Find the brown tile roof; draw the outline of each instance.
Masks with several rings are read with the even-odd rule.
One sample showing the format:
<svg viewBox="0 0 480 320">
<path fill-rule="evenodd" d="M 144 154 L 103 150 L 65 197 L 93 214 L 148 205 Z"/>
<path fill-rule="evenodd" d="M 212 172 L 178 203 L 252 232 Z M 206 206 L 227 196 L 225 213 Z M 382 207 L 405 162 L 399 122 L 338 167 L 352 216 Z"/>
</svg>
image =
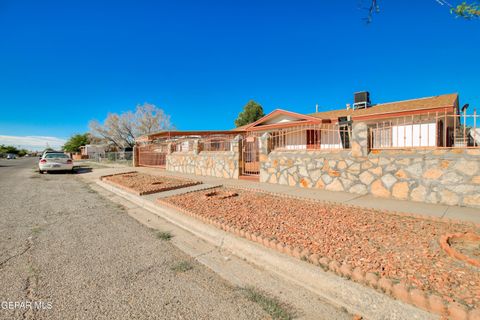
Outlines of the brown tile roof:
<svg viewBox="0 0 480 320">
<path fill-rule="evenodd" d="M 458 94 L 454 93 L 455 94 L 448 94 L 424 98 L 394 102 L 378 104 L 365 109 L 360 109 L 356 110 L 350 109 L 351 110 L 344 109 L 321 112 L 309 114 L 311 116 L 323 119 L 335 119 L 349 115 L 350 115 L 354 118 L 358 116 L 365 116 L 382 115 L 386 114 L 417 110 L 429 109 L 455 106 L 456 102 L 458 98 Z"/>
</svg>

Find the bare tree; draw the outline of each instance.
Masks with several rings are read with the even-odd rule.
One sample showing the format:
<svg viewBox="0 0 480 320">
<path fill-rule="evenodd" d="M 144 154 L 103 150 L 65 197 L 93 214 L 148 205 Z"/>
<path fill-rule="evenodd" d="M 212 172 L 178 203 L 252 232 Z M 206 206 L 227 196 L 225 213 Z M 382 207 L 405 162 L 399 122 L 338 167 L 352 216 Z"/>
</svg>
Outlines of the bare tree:
<svg viewBox="0 0 480 320">
<path fill-rule="evenodd" d="M 90 131 L 92 135 L 100 138 L 106 142 L 112 144 L 118 148 L 133 147 L 135 143 L 135 138 L 147 134 L 172 129 L 170 117 L 161 109 L 152 104 L 146 103 L 142 105 L 137 105 L 135 112 L 128 111 L 121 114 L 109 113 L 103 124 L 99 123 L 96 119 L 89 123 Z"/>
</svg>

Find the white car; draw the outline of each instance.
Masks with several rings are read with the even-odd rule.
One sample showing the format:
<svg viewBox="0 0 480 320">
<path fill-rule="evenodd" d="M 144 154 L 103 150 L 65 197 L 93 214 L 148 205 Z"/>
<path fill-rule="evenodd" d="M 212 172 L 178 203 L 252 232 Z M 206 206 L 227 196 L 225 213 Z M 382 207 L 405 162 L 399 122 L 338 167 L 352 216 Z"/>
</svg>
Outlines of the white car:
<svg viewBox="0 0 480 320">
<path fill-rule="evenodd" d="M 51 171 L 68 171 L 73 172 L 73 162 L 71 158 L 67 154 L 61 153 L 46 153 L 40 158 L 39 163 L 39 172 L 41 173 Z"/>
</svg>

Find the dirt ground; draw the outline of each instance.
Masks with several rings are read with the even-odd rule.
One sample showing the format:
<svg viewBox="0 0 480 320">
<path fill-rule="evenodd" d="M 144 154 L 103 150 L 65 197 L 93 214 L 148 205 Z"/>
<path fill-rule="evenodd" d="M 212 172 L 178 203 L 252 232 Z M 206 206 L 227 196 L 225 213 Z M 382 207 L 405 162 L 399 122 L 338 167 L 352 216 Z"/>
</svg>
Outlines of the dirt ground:
<svg viewBox="0 0 480 320">
<path fill-rule="evenodd" d="M 449 233 L 469 232 L 480 233 L 479 229 L 469 224 L 442 222 L 392 214 L 376 210 L 355 208 L 339 205 L 329 205 L 312 201 L 292 199 L 256 192 L 230 188 L 220 188 L 215 191 L 202 191 L 162 199 L 188 210 L 253 233 L 258 233 L 272 240 L 277 240 L 282 243 L 308 249 L 312 252 L 341 262 L 347 262 L 354 267 L 360 267 L 366 272 L 373 272 L 399 282 L 405 282 L 407 286 L 437 294 L 449 301 L 456 301 L 471 308 L 480 306 L 480 273 L 478 268 L 454 259 L 444 253 L 438 244 L 439 236 Z"/>
<path fill-rule="evenodd" d="M 199 182 L 191 180 L 186 180 L 163 176 L 155 176 L 143 173 L 135 172 L 120 174 L 104 177 L 103 180 L 124 188 L 129 189 L 137 194 L 142 195 L 171 190 L 194 185 L 201 183 Z"/>
</svg>

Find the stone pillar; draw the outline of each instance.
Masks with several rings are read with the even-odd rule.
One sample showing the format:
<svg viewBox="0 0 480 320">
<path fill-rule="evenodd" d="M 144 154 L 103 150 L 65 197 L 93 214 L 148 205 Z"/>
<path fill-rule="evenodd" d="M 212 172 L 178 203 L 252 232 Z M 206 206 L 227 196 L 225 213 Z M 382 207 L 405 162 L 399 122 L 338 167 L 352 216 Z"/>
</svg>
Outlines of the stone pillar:
<svg viewBox="0 0 480 320">
<path fill-rule="evenodd" d="M 351 156 L 356 157 L 364 157 L 368 156 L 369 151 L 368 146 L 368 127 L 366 123 L 362 122 L 354 122 L 352 129 L 351 152 Z"/>
<path fill-rule="evenodd" d="M 138 157 L 139 153 L 138 146 L 136 145 L 134 145 L 133 150 L 133 156 L 132 163 L 133 167 L 137 167 L 139 166 L 138 159 L 139 161 Z"/>
<path fill-rule="evenodd" d="M 264 164 L 269 161 L 268 160 L 268 155 L 270 152 L 270 143 L 269 145 L 270 138 L 270 134 L 266 131 L 259 139 L 259 162 L 260 160 L 259 167 L 260 171 L 259 178 L 260 182 L 266 182 L 268 179 L 268 174 L 267 169 L 266 169 Z"/>
<path fill-rule="evenodd" d="M 241 152 L 240 147 L 240 143 L 242 139 L 242 136 L 240 135 L 238 135 L 234 137 L 234 138 L 231 142 L 231 151 L 236 152 L 234 153 L 239 153 Z"/>
<path fill-rule="evenodd" d="M 201 144 L 199 139 L 194 139 L 193 142 L 193 152 L 195 155 L 199 155 L 198 154 L 201 150 L 200 151 Z"/>
<path fill-rule="evenodd" d="M 167 145 L 167 155 L 171 154 L 173 153 L 173 149 L 174 143 L 172 142 L 168 142 Z"/>
<path fill-rule="evenodd" d="M 262 162 L 262 153 L 265 157 L 266 155 L 267 157 L 270 152 L 269 147 L 270 133 L 266 132 L 259 138 L 259 148 L 260 158 Z M 268 160 L 266 159 L 268 158 L 264 157 L 264 160 Z"/>
<path fill-rule="evenodd" d="M 238 179 L 240 175 L 240 164 L 241 158 L 240 160 L 242 150 L 241 149 L 241 143 L 242 137 L 241 135 L 237 135 L 231 142 L 231 152 L 233 152 L 233 161 L 234 169 L 233 178 Z"/>
</svg>

